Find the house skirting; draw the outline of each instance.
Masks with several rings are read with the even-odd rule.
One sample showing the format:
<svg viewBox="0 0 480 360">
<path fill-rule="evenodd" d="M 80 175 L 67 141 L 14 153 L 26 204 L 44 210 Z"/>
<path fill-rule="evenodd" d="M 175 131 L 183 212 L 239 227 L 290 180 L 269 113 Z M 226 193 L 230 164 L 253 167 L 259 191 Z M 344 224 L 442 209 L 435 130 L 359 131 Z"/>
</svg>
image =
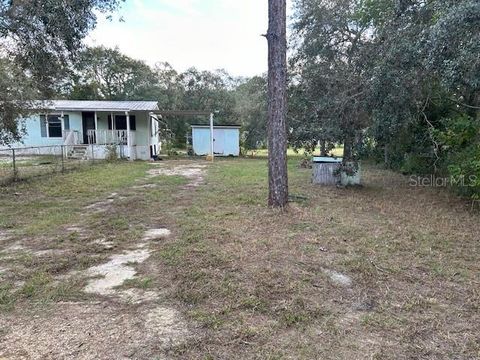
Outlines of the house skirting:
<svg viewBox="0 0 480 360">
<path fill-rule="evenodd" d="M 148 146 L 144 146 L 136 145 L 129 147 L 125 145 L 116 145 L 117 156 L 120 158 L 131 158 L 131 160 L 150 160 L 150 152 Z M 112 145 L 88 145 L 88 154 L 89 158 L 100 159 L 107 159 Z M 130 155 L 130 148 L 132 153 Z"/>
<path fill-rule="evenodd" d="M 94 159 L 98 160 L 107 159 L 109 156 L 110 149 L 112 145 L 53 145 L 51 146 L 40 146 L 36 147 L 28 146 L 15 146 L 15 154 L 18 156 L 41 156 L 39 155 L 48 156 L 61 156 L 63 151 L 65 156 L 76 147 L 86 147 L 86 157 L 89 159 Z M 132 155 L 131 160 L 148 160 L 151 158 L 150 154 L 150 150 L 148 146 L 133 145 L 135 146 L 131 146 Z M 130 158 L 130 148 L 125 145 L 116 145 L 116 150 L 118 158 Z M 3 148 L 4 152 L 8 153 L 9 148 Z"/>
</svg>

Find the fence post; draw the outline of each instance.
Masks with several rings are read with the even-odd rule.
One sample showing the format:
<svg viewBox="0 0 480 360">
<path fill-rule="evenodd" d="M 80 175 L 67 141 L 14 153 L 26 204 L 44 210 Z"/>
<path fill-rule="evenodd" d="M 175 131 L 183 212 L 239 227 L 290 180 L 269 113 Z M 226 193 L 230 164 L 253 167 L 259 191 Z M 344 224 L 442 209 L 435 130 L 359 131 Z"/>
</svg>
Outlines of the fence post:
<svg viewBox="0 0 480 360">
<path fill-rule="evenodd" d="M 13 172 L 13 180 L 16 181 L 17 179 L 17 175 L 16 158 L 15 149 L 12 149 L 12 156 Z"/>
<path fill-rule="evenodd" d="M 64 159 L 65 155 L 64 152 L 65 154 L 65 149 L 64 145 L 61 145 L 61 154 L 62 170 L 62 174 L 65 170 L 65 166 Z"/>
</svg>

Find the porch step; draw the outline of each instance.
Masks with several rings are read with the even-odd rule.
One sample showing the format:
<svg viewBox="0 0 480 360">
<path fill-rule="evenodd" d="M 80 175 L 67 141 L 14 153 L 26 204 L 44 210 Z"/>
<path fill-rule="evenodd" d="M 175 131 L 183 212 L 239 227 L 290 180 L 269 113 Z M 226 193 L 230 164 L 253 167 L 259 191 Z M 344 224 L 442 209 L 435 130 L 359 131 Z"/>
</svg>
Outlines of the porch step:
<svg viewBox="0 0 480 360">
<path fill-rule="evenodd" d="M 76 145 L 71 147 L 67 153 L 67 158 L 84 160 L 88 159 L 88 146 L 86 145 Z"/>
</svg>

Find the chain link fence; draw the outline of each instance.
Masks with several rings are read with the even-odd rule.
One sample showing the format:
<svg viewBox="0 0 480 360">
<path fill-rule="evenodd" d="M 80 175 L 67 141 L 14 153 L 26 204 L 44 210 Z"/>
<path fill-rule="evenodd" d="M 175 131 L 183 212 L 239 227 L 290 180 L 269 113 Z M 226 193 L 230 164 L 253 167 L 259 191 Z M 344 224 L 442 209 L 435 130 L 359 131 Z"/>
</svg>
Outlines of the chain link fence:
<svg viewBox="0 0 480 360">
<path fill-rule="evenodd" d="M 27 180 L 33 178 L 51 174 L 64 172 L 90 166 L 94 164 L 94 160 L 89 157 L 88 153 L 80 154 L 69 146 L 63 145 L 46 146 L 0 149 L 0 186 L 7 185 L 17 181 Z"/>
</svg>

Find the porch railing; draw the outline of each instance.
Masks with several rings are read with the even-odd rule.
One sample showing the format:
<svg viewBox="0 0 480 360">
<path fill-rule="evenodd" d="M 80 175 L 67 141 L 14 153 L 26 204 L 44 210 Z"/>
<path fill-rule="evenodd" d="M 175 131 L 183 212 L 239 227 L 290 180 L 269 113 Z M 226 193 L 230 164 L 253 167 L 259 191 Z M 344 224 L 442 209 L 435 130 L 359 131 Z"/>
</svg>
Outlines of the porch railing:
<svg viewBox="0 0 480 360">
<path fill-rule="evenodd" d="M 80 132 L 75 130 L 64 130 L 63 133 L 63 144 L 66 145 L 77 145 L 82 143 L 81 139 Z"/>
<path fill-rule="evenodd" d="M 128 145 L 128 140 L 129 132 L 126 130 L 88 130 L 87 133 L 88 140 L 88 144 L 103 145 Z M 135 131 L 130 131 L 130 145 L 136 145 L 136 136 Z"/>
</svg>

